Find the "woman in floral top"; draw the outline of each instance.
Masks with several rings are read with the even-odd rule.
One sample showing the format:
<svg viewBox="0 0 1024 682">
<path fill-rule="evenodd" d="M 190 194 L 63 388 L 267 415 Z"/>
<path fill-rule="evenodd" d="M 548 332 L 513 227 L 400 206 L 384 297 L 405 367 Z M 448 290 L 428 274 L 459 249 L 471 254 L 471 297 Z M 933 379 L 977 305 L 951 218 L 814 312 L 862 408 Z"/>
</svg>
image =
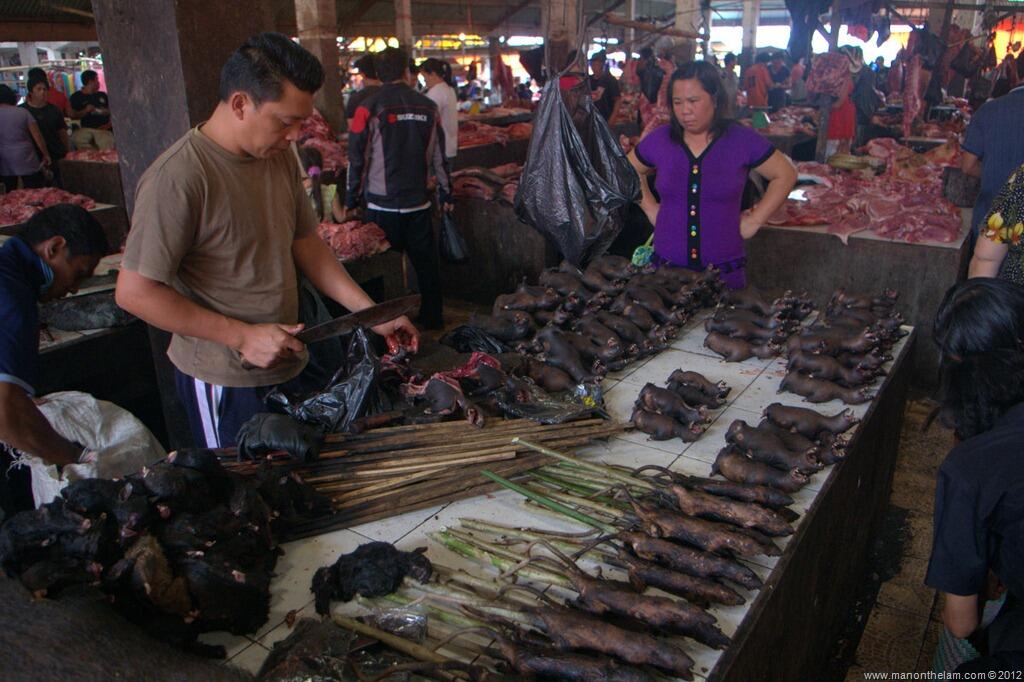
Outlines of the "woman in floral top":
<svg viewBox="0 0 1024 682">
<path fill-rule="evenodd" d="M 968 277 L 997 277 L 1024 286 L 1024 166 L 1020 166 L 1010 177 L 996 198 L 981 230 L 969 268 Z"/>
</svg>

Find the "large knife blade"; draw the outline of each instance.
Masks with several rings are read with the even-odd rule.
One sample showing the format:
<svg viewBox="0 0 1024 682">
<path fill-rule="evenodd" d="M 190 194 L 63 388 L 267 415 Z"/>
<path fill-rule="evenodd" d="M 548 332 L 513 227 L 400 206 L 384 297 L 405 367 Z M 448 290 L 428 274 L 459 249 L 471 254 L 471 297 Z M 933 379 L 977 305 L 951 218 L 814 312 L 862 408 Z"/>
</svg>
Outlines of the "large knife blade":
<svg viewBox="0 0 1024 682">
<path fill-rule="evenodd" d="M 306 344 L 314 343 L 348 333 L 360 326 L 369 328 L 393 320 L 418 308 L 421 300 L 420 295 L 409 295 L 384 302 L 359 311 L 305 329 L 296 334 L 296 338 Z"/>
</svg>

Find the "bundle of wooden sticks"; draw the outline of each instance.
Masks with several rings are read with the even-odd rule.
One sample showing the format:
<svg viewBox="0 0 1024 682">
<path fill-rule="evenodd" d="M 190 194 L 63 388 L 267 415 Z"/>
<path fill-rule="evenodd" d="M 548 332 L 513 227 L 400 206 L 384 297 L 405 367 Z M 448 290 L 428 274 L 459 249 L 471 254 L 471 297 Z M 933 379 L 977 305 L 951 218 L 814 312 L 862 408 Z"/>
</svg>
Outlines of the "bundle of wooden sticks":
<svg viewBox="0 0 1024 682">
<path fill-rule="evenodd" d="M 514 437 L 521 437 L 554 449 L 571 449 L 621 432 L 624 427 L 614 422 L 596 418 L 559 424 L 543 425 L 526 419 L 491 420 L 481 429 L 460 421 L 382 428 L 359 434 L 330 434 L 327 438 L 318 460 L 310 463 L 294 462 L 285 454 L 271 454 L 267 458 L 271 465 L 296 474 L 332 501 L 335 514 L 294 527 L 289 534 L 289 539 L 311 536 L 473 496 L 497 489 L 497 485 L 482 477 L 480 472 L 487 469 L 508 478 L 550 462 L 549 457 L 512 443 Z M 253 470 L 259 464 L 247 462 L 225 462 L 226 466 L 241 473 Z"/>
</svg>

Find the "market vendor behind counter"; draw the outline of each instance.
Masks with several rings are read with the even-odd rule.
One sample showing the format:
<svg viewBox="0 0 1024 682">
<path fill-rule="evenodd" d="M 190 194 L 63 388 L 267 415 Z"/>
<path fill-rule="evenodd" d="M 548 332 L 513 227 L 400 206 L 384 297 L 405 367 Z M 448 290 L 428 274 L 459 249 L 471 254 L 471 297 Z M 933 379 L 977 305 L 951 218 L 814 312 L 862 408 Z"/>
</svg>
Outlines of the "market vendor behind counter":
<svg viewBox="0 0 1024 682">
<path fill-rule="evenodd" d="M 31 218 L 20 235 L 7 241 L 0 249 L 0 443 L 6 446 L 0 454 L 0 464 L 5 471 L 0 483 L 0 501 L 7 515 L 33 506 L 28 470 L 24 468 L 8 469 L 14 460 L 11 449 L 37 456 L 49 464 L 62 465 L 78 463 L 85 453 L 83 445 L 70 442 L 55 431 L 34 402 L 39 374 L 39 302 L 58 299 L 76 290 L 82 281 L 92 273 L 100 258 L 110 250 L 102 228 L 86 210 L 69 204 L 60 204 L 43 210 Z"/>
<path fill-rule="evenodd" d="M 714 266 L 720 270 L 724 281 L 733 289 L 746 286 L 744 240 L 753 237 L 771 214 L 783 203 L 796 182 L 796 172 L 791 162 L 759 134 L 726 118 L 728 110 L 727 95 L 716 68 L 704 62 L 694 62 L 674 73 L 669 86 L 673 110 L 670 124 L 654 130 L 628 155 L 638 173 L 647 176 L 657 171 L 656 188 L 660 196 L 660 203 L 655 199 L 646 182 L 641 182 L 643 195 L 641 206 L 655 227 L 652 262 L 698 269 Z M 741 204 L 747 176 L 753 169 L 769 181 L 762 201 L 748 211 L 741 213 Z"/>
</svg>

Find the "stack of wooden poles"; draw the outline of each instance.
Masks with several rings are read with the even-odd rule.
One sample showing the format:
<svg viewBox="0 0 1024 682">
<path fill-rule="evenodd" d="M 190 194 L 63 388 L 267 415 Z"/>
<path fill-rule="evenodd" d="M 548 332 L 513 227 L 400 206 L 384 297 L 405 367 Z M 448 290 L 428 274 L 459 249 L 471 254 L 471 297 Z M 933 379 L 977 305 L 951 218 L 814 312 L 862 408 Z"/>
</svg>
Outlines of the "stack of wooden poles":
<svg viewBox="0 0 1024 682">
<path fill-rule="evenodd" d="M 473 496 L 498 489 L 497 485 L 484 478 L 480 473 L 486 468 L 508 479 L 549 462 L 550 458 L 512 443 L 513 438 L 521 437 L 554 449 L 571 449 L 621 432 L 624 427 L 614 422 L 595 418 L 559 424 L 545 425 L 524 419 L 488 421 L 485 427 L 477 428 L 464 421 L 457 421 L 383 428 L 356 434 L 328 434 L 318 460 L 310 463 L 293 462 L 285 453 L 268 455 L 267 461 L 272 465 L 297 474 L 319 492 L 330 498 L 335 511 L 332 515 L 294 527 L 289 534 L 290 539 L 311 536 Z M 247 473 L 258 463 L 225 463 L 236 472 Z"/>
</svg>

